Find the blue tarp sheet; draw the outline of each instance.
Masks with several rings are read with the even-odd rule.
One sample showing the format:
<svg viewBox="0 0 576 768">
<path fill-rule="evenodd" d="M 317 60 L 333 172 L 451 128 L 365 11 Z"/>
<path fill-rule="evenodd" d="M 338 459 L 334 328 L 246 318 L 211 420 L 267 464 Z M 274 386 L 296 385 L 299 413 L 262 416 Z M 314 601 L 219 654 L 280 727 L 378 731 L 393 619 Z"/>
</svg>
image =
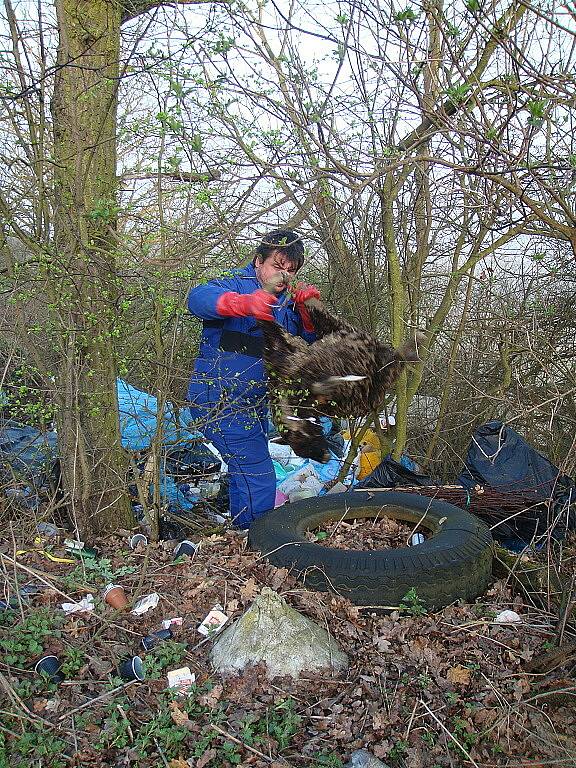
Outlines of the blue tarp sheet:
<svg viewBox="0 0 576 768">
<path fill-rule="evenodd" d="M 156 430 L 158 407 L 157 398 L 143 391 L 136 389 L 123 380 L 119 379 L 117 385 L 122 443 L 125 448 L 134 451 L 144 450 L 148 448 Z M 180 409 L 177 419 L 172 406 L 166 405 L 163 411 L 164 422 L 163 426 L 164 444 L 173 444 L 201 438 L 200 432 L 191 431 L 187 428 L 189 416 L 188 409 Z"/>
<path fill-rule="evenodd" d="M 35 428 L 8 419 L 0 428 L 0 460 L 5 478 L 14 476 L 29 481 L 33 481 L 48 470 L 57 456 L 57 435 L 55 431 L 41 432 Z M 158 406 L 156 397 L 133 387 L 119 378 L 117 385 L 122 443 L 124 447 L 132 451 L 147 450 L 156 431 Z M 182 409 L 177 420 L 172 406 L 165 406 L 164 411 L 164 445 L 185 444 L 202 438 L 199 432 L 187 429 L 188 410 Z"/>
<path fill-rule="evenodd" d="M 12 420 L 8 420 L 0 429 L 0 462 L 2 479 L 6 482 L 13 478 L 24 478 L 29 482 L 37 478 L 42 484 L 46 472 L 49 471 L 56 455 L 56 433 L 51 431 L 43 433 L 32 427 L 20 424 Z"/>
</svg>

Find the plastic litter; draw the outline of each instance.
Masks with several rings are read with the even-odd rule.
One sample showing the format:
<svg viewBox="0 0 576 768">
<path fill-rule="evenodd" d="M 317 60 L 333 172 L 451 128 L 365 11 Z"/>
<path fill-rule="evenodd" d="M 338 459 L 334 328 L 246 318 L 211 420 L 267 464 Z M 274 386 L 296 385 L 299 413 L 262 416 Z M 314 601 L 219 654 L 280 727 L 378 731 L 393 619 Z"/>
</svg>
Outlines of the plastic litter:
<svg viewBox="0 0 576 768">
<path fill-rule="evenodd" d="M 127 659 L 119 665 L 118 670 L 120 677 L 127 681 L 134 680 L 144 680 L 146 676 L 142 659 L 138 656 L 134 656 L 134 657 Z"/>
<path fill-rule="evenodd" d="M 69 602 L 62 603 L 61 606 L 65 613 L 69 614 L 87 612 L 94 610 L 94 598 L 92 594 L 87 594 L 81 601 L 69 603 Z"/>
<path fill-rule="evenodd" d="M 55 525 L 51 523 L 43 522 L 39 522 L 36 527 L 38 533 L 46 537 L 57 537 L 60 533 L 59 528 Z"/>
<path fill-rule="evenodd" d="M 275 500 L 275 508 L 280 506 L 289 501 L 289 499 L 288 495 L 278 490 L 276 491 Z"/>
<path fill-rule="evenodd" d="M 61 558 L 56 556 L 51 553 L 41 549 L 36 549 L 32 550 L 16 550 L 16 556 L 19 556 L 30 553 L 40 554 L 53 562 L 60 563 L 74 563 L 77 561 L 67 558 Z"/>
<path fill-rule="evenodd" d="M 400 462 L 396 462 L 389 453 L 374 470 L 374 471 L 356 485 L 355 488 L 372 488 L 379 487 L 384 488 L 388 487 L 391 488 L 402 485 L 411 486 L 426 486 L 437 485 L 436 481 L 429 476 L 422 473 L 419 467 L 406 456 L 402 456 Z"/>
<path fill-rule="evenodd" d="M 148 545 L 148 538 L 144 534 L 138 533 L 130 537 L 129 541 L 128 541 L 130 548 L 134 550 L 140 544 L 144 545 Z"/>
<path fill-rule="evenodd" d="M 164 630 L 166 630 L 173 626 L 182 626 L 183 622 L 183 617 L 176 617 L 174 618 L 166 619 L 162 620 L 161 624 Z"/>
<path fill-rule="evenodd" d="M 52 683 L 61 683 L 65 678 L 61 671 L 61 663 L 57 656 L 53 655 L 49 655 L 39 659 L 34 668 L 35 672 L 46 674 Z"/>
<path fill-rule="evenodd" d="M 184 555 L 193 556 L 199 548 L 199 544 L 196 543 L 189 540 L 184 540 L 178 544 L 175 548 L 173 552 L 174 559 Z"/>
<path fill-rule="evenodd" d="M 411 538 L 410 541 L 411 546 L 416 546 L 424 543 L 425 539 L 424 535 L 421 533 L 414 533 Z"/>
<path fill-rule="evenodd" d="M 75 552 L 79 552 L 85 549 L 85 542 L 79 540 L 75 540 L 67 538 L 63 541 L 66 551 L 71 553 Z"/>
<path fill-rule="evenodd" d="M 159 601 L 160 597 L 158 593 L 151 593 L 139 599 L 135 604 L 130 614 L 137 615 L 142 615 L 157 606 Z"/>
<path fill-rule="evenodd" d="M 510 610 L 504 610 L 494 618 L 494 623 L 515 623 L 523 621 L 520 615 L 514 611 Z"/>
<path fill-rule="evenodd" d="M 167 628 L 158 630 L 142 638 L 140 643 L 143 649 L 147 651 L 151 650 L 160 643 L 173 637 L 171 630 Z"/>
</svg>

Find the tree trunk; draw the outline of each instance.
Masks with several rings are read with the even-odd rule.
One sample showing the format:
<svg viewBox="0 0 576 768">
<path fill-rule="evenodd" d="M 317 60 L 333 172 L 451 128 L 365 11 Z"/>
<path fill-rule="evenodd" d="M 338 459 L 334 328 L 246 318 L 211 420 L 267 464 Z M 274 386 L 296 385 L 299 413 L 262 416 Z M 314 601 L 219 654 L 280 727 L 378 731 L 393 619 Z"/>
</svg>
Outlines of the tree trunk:
<svg viewBox="0 0 576 768">
<path fill-rule="evenodd" d="M 116 302 L 119 290 L 115 261 L 117 202 L 116 177 L 116 119 L 119 64 L 121 4 L 112 0 L 58 0 L 56 4 L 59 30 L 59 45 L 52 111 L 54 127 L 54 257 L 46 268 L 53 316 L 60 344 L 61 362 L 58 373 L 58 433 L 64 484 L 76 523 L 83 535 L 132 525 L 133 518 L 127 491 L 128 457 L 121 445 L 116 385 L 117 369 L 113 340 L 117 334 Z"/>
</svg>

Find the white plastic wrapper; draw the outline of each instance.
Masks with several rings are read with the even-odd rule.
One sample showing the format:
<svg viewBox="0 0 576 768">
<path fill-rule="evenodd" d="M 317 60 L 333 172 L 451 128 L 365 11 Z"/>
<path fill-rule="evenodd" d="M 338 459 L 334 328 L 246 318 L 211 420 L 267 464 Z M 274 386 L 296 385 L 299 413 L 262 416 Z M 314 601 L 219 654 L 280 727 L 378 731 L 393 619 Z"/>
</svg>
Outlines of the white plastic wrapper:
<svg viewBox="0 0 576 768">
<path fill-rule="evenodd" d="M 137 615 L 141 615 L 156 607 L 158 604 L 160 598 L 158 593 L 151 593 L 151 594 L 144 596 L 138 600 L 130 614 Z"/>
<path fill-rule="evenodd" d="M 519 614 L 514 611 L 510 610 L 504 610 L 494 618 L 494 623 L 515 623 L 523 621 Z"/>
<path fill-rule="evenodd" d="M 70 614 L 74 613 L 89 612 L 94 610 L 94 599 L 92 594 L 87 594 L 83 599 L 78 602 L 70 603 L 62 603 L 61 606 L 65 613 Z"/>
</svg>

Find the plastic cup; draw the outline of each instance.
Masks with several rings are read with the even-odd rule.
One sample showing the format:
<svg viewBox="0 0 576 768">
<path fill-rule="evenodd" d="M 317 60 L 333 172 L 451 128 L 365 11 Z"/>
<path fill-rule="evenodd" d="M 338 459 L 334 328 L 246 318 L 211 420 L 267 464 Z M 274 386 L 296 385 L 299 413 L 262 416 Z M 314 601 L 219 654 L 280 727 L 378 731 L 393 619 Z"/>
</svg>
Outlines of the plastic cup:
<svg viewBox="0 0 576 768">
<path fill-rule="evenodd" d="M 148 651 L 154 648 L 160 643 L 173 637 L 172 631 L 168 629 L 161 629 L 146 636 L 141 639 L 141 645 L 144 650 Z"/>
<path fill-rule="evenodd" d="M 173 552 L 175 559 L 182 555 L 186 555 L 190 556 L 194 555 L 198 547 L 198 545 L 193 542 L 189 540 L 184 540 L 178 544 L 175 548 Z"/>
<path fill-rule="evenodd" d="M 40 659 L 36 664 L 33 670 L 38 673 L 45 673 L 49 678 L 51 682 L 58 683 L 62 682 L 64 680 L 64 676 L 61 672 L 61 663 L 57 656 L 53 655 L 49 655 Z"/>
<path fill-rule="evenodd" d="M 113 608 L 117 610 L 124 608 L 129 604 L 123 586 L 119 585 L 110 584 L 103 590 L 103 598 L 105 602 Z"/>
<path fill-rule="evenodd" d="M 148 539 L 145 535 L 141 533 L 137 533 L 132 536 L 129 540 L 129 544 L 130 548 L 134 550 L 139 544 L 148 545 Z"/>
<path fill-rule="evenodd" d="M 145 673 L 142 659 L 138 656 L 134 656 L 134 657 L 127 659 L 120 664 L 118 668 L 119 676 L 128 681 L 133 680 L 145 680 Z"/>
</svg>

